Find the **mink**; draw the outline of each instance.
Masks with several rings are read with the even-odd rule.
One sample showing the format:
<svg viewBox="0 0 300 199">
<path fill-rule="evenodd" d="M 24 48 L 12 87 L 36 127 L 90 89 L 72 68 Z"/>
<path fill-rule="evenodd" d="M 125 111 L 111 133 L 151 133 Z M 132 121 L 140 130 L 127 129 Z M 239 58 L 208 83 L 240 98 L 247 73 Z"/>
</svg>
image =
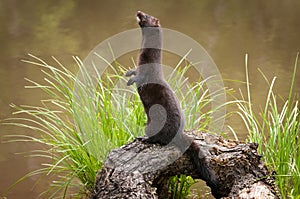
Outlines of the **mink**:
<svg viewBox="0 0 300 199">
<path fill-rule="evenodd" d="M 142 46 L 138 58 L 137 68 L 134 70 L 129 70 L 126 74 L 126 76 L 134 76 L 128 80 L 127 85 L 129 86 L 135 83 L 147 117 L 147 122 L 145 132 L 146 138 L 143 140 L 150 143 L 157 143 L 163 145 L 174 144 L 187 153 L 202 177 L 212 189 L 217 187 L 216 175 L 207 168 L 207 164 L 203 153 L 198 145 L 189 137 L 183 133 L 184 127 L 184 114 L 173 91 L 164 78 L 161 65 L 162 57 L 162 31 L 159 19 L 145 13 L 138 11 L 136 16 L 142 32 Z M 217 194 L 213 195 L 218 198 Z"/>
<path fill-rule="evenodd" d="M 127 72 L 126 76 L 136 75 L 128 81 L 127 85 L 131 85 L 135 82 L 136 83 L 139 95 L 144 107 L 147 117 L 147 123 L 145 133 L 148 138 L 147 142 L 154 143 L 158 143 L 164 145 L 169 144 L 177 134 L 182 134 L 184 119 L 183 114 L 177 99 L 168 83 L 165 81 L 161 67 L 161 60 L 162 32 L 160 27 L 159 20 L 149 15 L 139 11 L 137 14 L 137 18 L 142 31 L 143 38 L 142 43 L 142 47 L 138 59 L 138 66 L 136 70 L 131 70 Z"/>
</svg>

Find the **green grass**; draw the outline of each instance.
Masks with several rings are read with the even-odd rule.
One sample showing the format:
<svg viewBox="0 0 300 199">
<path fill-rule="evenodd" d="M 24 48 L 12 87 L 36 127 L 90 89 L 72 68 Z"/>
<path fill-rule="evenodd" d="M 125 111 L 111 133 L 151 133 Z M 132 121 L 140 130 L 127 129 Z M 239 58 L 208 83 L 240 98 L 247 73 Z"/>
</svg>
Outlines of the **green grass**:
<svg viewBox="0 0 300 199">
<path fill-rule="evenodd" d="M 27 128 L 31 131 L 30 135 L 17 135 L 7 136 L 9 142 L 29 142 L 40 143 L 43 147 L 30 152 L 31 157 L 42 157 L 44 161 L 43 167 L 28 174 L 20 179 L 17 183 L 32 175 L 49 175 L 53 176 L 49 189 L 45 190 L 43 198 L 66 198 L 70 196 L 81 197 L 88 194 L 92 191 L 96 173 L 101 167 L 108 153 L 114 148 L 120 147 L 130 141 L 135 137 L 143 134 L 146 121 L 144 111 L 135 87 L 126 87 L 127 78 L 123 78 L 126 70 L 117 62 L 110 65 L 107 71 L 104 75 L 97 74 L 96 65 L 93 78 L 78 58 L 74 57 L 78 72 L 73 73 L 57 60 L 53 58 L 56 64 L 53 66 L 34 56 L 30 55 L 30 59 L 23 62 L 40 67 L 44 77 L 44 82 L 40 83 L 27 79 L 30 84 L 26 89 L 38 89 L 44 91 L 48 98 L 41 101 L 40 106 L 20 106 L 12 105 L 15 109 L 14 117 L 6 120 L 5 124 L 15 125 L 23 128 Z M 212 110 L 212 99 L 206 85 L 210 78 L 191 84 L 185 75 L 191 66 L 189 63 L 184 63 L 184 56 L 167 79 L 180 101 L 186 117 L 186 129 L 208 130 L 212 114 L 230 104 L 238 104 L 239 112 L 249 132 L 249 141 L 259 143 L 259 150 L 269 168 L 277 172 L 277 182 L 283 196 L 290 197 L 295 197 L 300 194 L 300 186 L 299 115 L 299 105 L 297 100 L 293 98 L 293 89 L 296 76 L 297 60 L 295 64 L 289 97 L 283 102 L 283 106 L 279 107 L 278 103 L 281 99 L 273 90 L 276 77 L 270 83 L 265 76 L 266 82 L 270 87 L 264 108 L 260 114 L 254 113 L 250 90 L 250 83 L 248 73 L 246 74 L 247 98 L 242 96 L 242 100 L 229 101 Z M 170 184 L 171 196 L 178 197 L 178 193 L 185 196 L 189 193 L 183 184 L 190 186 L 190 180 L 186 176 L 179 178 L 170 178 Z M 221 95 L 221 91 L 215 91 L 215 95 Z M 180 181 L 181 185 L 174 183 Z"/>
<path fill-rule="evenodd" d="M 97 87 L 91 87 L 91 79 L 78 58 L 74 58 L 78 67 L 82 72 L 83 82 L 76 81 L 76 75 L 72 73 L 54 58 L 58 66 L 51 66 L 42 60 L 31 55 L 32 61 L 27 60 L 24 62 L 42 67 L 45 82 L 42 84 L 27 79 L 32 85 L 25 87 L 31 89 L 41 89 L 47 94 L 49 98 L 42 101 L 41 106 L 21 106 L 11 105 L 17 110 L 14 114 L 16 117 L 8 119 L 6 123 L 30 129 L 34 132 L 34 136 L 24 135 L 17 135 L 9 136 L 9 141 L 36 142 L 44 145 L 46 147 L 31 152 L 31 156 L 47 158 L 41 169 L 33 171 L 20 179 L 20 181 L 30 176 L 40 174 L 55 175 L 55 180 L 51 182 L 51 188 L 44 193 L 49 199 L 58 196 L 65 198 L 72 185 L 78 186 L 78 181 L 81 188 L 80 193 L 87 193 L 92 190 L 97 171 L 100 169 L 107 154 L 110 150 L 126 143 L 142 131 L 142 124 L 145 120 L 143 115 L 142 108 L 138 100 L 138 97 L 131 89 L 121 94 L 117 88 L 113 90 L 105 86 L 100 78 Z M 125 100 L 127 95 L 131 95 L 131 100 Z M 78 86 L 76 92 L 74 92 L 74 85 Z"/>
<path fill-rule="evenodd" d="M 181 176 L 174 176 L 169 179 L 168 184 L 169 195 L 169 199 L 174 199 L 187 198 L 190 194 L 190 190 L 191 186 L 195 183 L 195 181 L 192 177 L 184 175 L 179 175 Z"/>
<path fill-rule="evenodd" d="M 263 110 L 258 114 L 254 113 L 250 90 L 250 82 L 248 73 L 246 73 L 247 99 L 242 97 L 247 103 L 240 101 L 237 103 L 239 110 L 238 114 L 240 115 L 244 122 L 249 133 L 249 141 L 259 143 L 259 148 L 258 149 L 267 165 L 270 169 L 276 171 L 276 181 L 283 198 L 299 198 L 300 194 L 300 139 L 299 141 L 300 119 L 299 100 L 293 97 L 293 90 L 296 76 L 296 72 L 299 53 L 298 52 L 294 68 L 290 90 L 288 98 L 285 100 L 275 93 L 274 88 L 276 77 L 274 77 L 270 82 L 262 72 L 261 73 L 269 87 L 269 89 Z M 246 58 L 246 71 L 248 71 L 247 60 L 247 55 Z M 279 106 L 279 104 L 283 104 L 283 106 Z"/>
<path fill-rule="evenodd" d="M 22 106 L 12 105 L 15 109 L 14 117 L 6 120 L 5 124 L 14 125 L 24 128 L 28 128 L 32 133 L 28 135 L 16 135 L 6 136 L 9 142 L 32 142 L 42 144 L 41 148 L 30 152 L 30 157 L 42 157 L 45 161 L 42 168 L 31 172 L 20 179 L 17 183 L 33 175 L 51 175 L 55 179 L 50 182 L 50 188 L 43 193 L 43 198 L 65 198 L 71 195 L 80 197 L 84 194 L 88 195 L 92 190 L 97 171 L 101 168 L 107 154 L 114 148 L 120 147 L 130 141 L 135 137 L 144 133 L 146 119 L 143 108 L 135 87 L 126 87 L 127 78 L 124 78 L 125 70 L 118 62 L 112 64 L 104 75 L 97 74 L 96 67 L 93 73 L 97 77 L 92 77 L 79 59 L 74 57 L 78 73 L 73 73 L 61 64 L 57 59 L 53 58 L 56 63 L 53 67 L 40 58 L 30 55 L 30 60 L 24 60 L 25 63 L 40 67 L 44 77 L 44 82 L 40 83 L 27 79 L 30 84 L 26 89 L 38 89 L 44 91 L 48 98 L 41 101 L 41 106 Z M 187 128 L 197 127 L 201 130 L 207 130 L 211 115 L 216 110 L 211 110 L 211 100 L 208 92 L 204 85 L 207 79 L 195 84 L 187 84 L 188 80 L 184 76 L 189 67 L 180 67 L 182 59 L 176 67 L 179 72 L 174 72 L 169 75 L 168 79 L 179 97 L 187 119 Z M 71 192 L 73 187 L 79 192 Z M 206 108 L 210 111 L 202 111 Z"/>
</svg>

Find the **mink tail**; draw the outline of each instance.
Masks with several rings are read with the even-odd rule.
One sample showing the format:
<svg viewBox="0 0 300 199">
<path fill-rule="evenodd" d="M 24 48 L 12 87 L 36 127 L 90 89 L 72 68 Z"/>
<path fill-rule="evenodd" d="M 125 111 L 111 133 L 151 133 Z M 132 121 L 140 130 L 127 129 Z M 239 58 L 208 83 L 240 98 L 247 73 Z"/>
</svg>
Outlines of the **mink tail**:
<svg viewBox="0 0 300 199">
<path fill-rule="evenodd" d="M 191 159 L 193 163 L 197 169 L 199 173 L 200 178 L 205 181 L 207 185 L 211 188 L 212 193 L 216 199 L 222 197 L 217 192 L 218 188 L 218 184 L 215 173 L 214 172 L 210 167 L 209 164 L 206 159 L 204 153 L 196 142 L 192 141 L 189 147 L 186 152 L 186 153 Z M 189 137 L 185 136 L 183 137 L 186 139 L 190 139 Z"/>
</svg>

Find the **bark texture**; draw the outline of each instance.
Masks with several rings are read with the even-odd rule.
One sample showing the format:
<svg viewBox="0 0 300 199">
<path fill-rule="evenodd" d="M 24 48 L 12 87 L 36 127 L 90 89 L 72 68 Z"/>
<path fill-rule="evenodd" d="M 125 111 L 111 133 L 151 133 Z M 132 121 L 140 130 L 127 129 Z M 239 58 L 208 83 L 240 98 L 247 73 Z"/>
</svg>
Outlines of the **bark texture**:
<svg viewBox="0 0 300 199">
<path fill-rule="evenodd" d="M 95 181 L 94 190 L 92 197 L 94 199 L 99 198 L 129 198 L 133 199 L 138 198 L 167 198 L 168 194 L 167 183 L 169 177 L 182 174 L 190 175 L 195 179 L 202 179 L 191 160 L 186 153 L 182 154 L 182 152 L 174 146 L 163 146 L 156 144 L 143 143 L 140 139 L 136 140 L 110 152 L 102 168 L 98 173 Z M 217 179 L 218 187 L 211 187 L 212 194 L 217 198 L 279 198 L 279 193 L 276 188 L 274 179 L 261 160 L 261 156 L 257 152 L 257 145 L 253 143 L 248 143 L 226 140 L 219 136 L 215 136 L 204 133 L 189 131 L 187 134 L 195 139 L 194 142 L 199 145 L 204 156 L 200 157 L 204 162 L 207 169 L 214 173 Z"/>
</svg>

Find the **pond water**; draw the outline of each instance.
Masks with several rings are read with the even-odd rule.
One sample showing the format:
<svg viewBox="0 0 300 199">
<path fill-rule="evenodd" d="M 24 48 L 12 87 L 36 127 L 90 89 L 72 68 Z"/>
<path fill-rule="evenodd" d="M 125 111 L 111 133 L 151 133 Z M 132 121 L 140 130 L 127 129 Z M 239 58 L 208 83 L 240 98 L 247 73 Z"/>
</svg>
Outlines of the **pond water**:
<svg viewBox="0 0 300 199">
<path fill-rule="evenodd" d="M 44 79 L 39 68 L 23 63 L 19 60 L 28 58 L 27 54 L 31 53 L 47 60 L 54 56 L 66 65 L 73 66 L 72 55 L 78 55 L 83 60 L 93 48 L 102 41 L 115 34 L 137 27 L 134 15 L 138 9 L 158 17 L 163 27 L 175 30 L 184 33 L 198 42 L 204 47 L 216 63 L 227 87 L 246 89 L 244 84 L 225 80 L 240 80 L 245 81 L 245 54 L 249 53 L 249 68 L 252 96 L 257 110 L 264 105 L 268 87 L 257 68 L 260 68 L 269 79 L 277 75 L 276 92 L 286 97 L 288 93 L 294 64 L 297 52 L 300 51 L 300 0 L 281 0 L 265 1 L 258 0 L 246 1 L 229 0 L 151 1 L 142 0 L 138 1 L 85 1 L 81 0 L 57 1 L 29 1 L 1 0 L 0 5 L 0 39 L 1 43 L 0 58 L 0 120 L 11 117 L 13 110 L 9 107 L 10 103 L 36 105 L 44 96 L 40 91 L 23 89 L 26 84 L 25 77 L 39 81 Z M 32 149 L 32 145 L 28 143 L 0 143 L 0 196 L 10 185 L 29 171 L 40 167 L 40 159 L 24 158 L 24 154 L 14 155 Z M 15 187 L 9 194 L 7 198 L 38 198 L 39 193 L 47 187 L 47 181 L 36 178 L 30 178 Z M 10 134 L 27 133 L 24 129 L 0 125 L 0 136 Z M 237 131 L 239 138 L 243 139 L 246 133 L 244 128 L 236 118 L 227 120 Z M 300 79 L 297 77 L 295 84 L 295 92 L 300 93 Z M 299 69 L 296 77 L 300 76 Z"/>
</svg>

